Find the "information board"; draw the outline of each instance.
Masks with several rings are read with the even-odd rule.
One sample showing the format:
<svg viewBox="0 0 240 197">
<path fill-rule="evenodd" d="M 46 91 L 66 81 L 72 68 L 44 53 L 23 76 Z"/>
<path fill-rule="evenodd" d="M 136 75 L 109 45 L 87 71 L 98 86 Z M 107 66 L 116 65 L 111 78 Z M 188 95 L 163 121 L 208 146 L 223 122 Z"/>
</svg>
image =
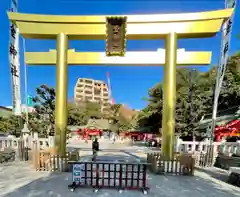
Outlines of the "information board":
<svg viewBox="0 0 240 197">
<path fill-rule="evenodd" d="M 80 183 L 81 182 L 82 168 L 83 165 L 81 164 L 74 164 L 73 167 L 72 176 L 73 182 Z"/>
</svg>

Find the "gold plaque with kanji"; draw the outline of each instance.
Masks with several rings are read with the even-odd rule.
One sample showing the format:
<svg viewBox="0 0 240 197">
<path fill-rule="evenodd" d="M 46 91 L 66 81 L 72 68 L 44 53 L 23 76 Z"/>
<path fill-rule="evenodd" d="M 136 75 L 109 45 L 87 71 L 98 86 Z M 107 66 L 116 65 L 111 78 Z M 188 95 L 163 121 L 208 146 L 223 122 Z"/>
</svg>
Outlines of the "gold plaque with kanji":
<svg viewBox="0 0 240 197">
<path fill-rule="evenodd" d="M 106 20 L 107 24 L 106 41 L 106 55 L 109 56 L 123 56 L 125 55 L 126 47 L 126 24 L 127 18 L 125 17 L 107 17 Z"/>
</svg>

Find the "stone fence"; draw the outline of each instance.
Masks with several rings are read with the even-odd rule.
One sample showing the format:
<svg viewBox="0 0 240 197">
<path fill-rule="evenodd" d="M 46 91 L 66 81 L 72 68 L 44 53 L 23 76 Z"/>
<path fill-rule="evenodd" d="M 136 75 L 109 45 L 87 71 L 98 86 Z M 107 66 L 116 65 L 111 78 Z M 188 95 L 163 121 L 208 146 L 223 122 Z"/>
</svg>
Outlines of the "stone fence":
<svg viewBox="0 0 240 197">
<path fill-rule="evenodd" d="M 207 152 L 207 147 L 210 145 L 209 140 L 200 141 L 183 141 L 179 138 L 178 137 L 175 141 L 175 152 L 183 153 L 190 152 Z M 240 157 L 240 141 L 234 142 L 229 142 L 223 141 L 221 142 L 214 142 L 213 145 L 213 150 L 214 154 L 215 154 L 222 153 L 220 154 L 231 156 L 232 154 L 239 155 Z M 25 135 L 22 137 L 24 141 L 24 143 L 26 147 L 32 147 L 33 141 L 37 143 L 40 148 L 40 149 L 44 149 L 53 147 L 54 145 L 54 137 L 44 138 L 39 138 L 37 134 L 35 133 L 34 132 L 33 136 L 29 135 Z M 4 148 L 12 148 L 17 149 L 19 145 L 19 142 L 20 138 L 16 138 L 15 136 L 9 136 L 7 137 L 0 137 L 0 150 Z M 71 143 L 71 140 L 69 140 L 69 143 Z"/>
<path fill-rule="evenodd" d="M 178 138 L 174 141 L 176 141 L 175 146 L 175 152 L 192 152 L 192 153 L 196 151 L 201 152 L 207 152 L 207 148 L 210 144 L 210 143 L 208 139 L 206 139 L 203 141 L 183 141 L 179 138 Z M 240 157 L 240 141 L 234 142 L 229 142 L 223 141 L 221 142 L 215 142 L 211 145 L 213 145 L 213 150 L 214 154 L 216 154 L 220 153 L 224 155 L 228 155 L 231 156 L 232 154 L 239 155 Z"/>
<path fill-rule="evenodd" d="M 18 149 L 21 144 L 21 140 L 25 141 L 24 142 L 24 146 L 27 147 L 31 148 L 33 144 L 33 142 L 36 142 L 40 148 L 41 149 L 49 148 L 53 144 L 52 140 L 53 141 L 51 137 L 47 138 L 38 138 L 38 136 L 39 135 L 35 134 L 32 136 L 28 135 L 27 137 L 26 135 L 20 138 L 20 137 L 18 138 L 14 136 L 2 137 L 0 137 L 0 150 L 4 149 L 5 148 L 9 148 Z"/>
</svg>

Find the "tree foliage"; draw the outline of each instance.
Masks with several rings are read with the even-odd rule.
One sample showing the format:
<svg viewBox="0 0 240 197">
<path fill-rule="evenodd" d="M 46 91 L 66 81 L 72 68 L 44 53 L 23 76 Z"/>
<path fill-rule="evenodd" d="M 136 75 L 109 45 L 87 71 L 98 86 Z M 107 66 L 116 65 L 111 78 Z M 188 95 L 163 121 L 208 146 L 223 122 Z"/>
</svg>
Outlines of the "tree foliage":
<svg viewBox="0 0 240 197">
<path fill-rule="evenodd" d="M 54 133 L 55 113 L 55 106 L 56 96 L 55 89 L 51 88 L 46 85 L 42 85 L 36 89 L 36 95 L 33 99 L 34 106 L 35 112 L 28 113 L 28 126 L 30 131 L 39 133 L 39 137 L 47 137 L 50 133 Z M 68 102 L 68 125 L 86 125 L 89 118 L 101 118 L 101 108 L 100 104 L 87 101 L 80 104 L 82 105 L 77 105 L 72 102 Z M 13 115 L 8 118 L 4 118 L 0 117 L 0 132 L 8 132 L 15 135 L 19 136 L 20 135 L 23 123 L 26 122 L 27 118 L 26 114 L 23 114 L 22 118 L 22 122 L 18 122 L 21 120 L 19 117 Z"/>
<path fill-rule="evenodd" d="M 40 87 L 36 88 L 36 95 L 33 99 L 34 105 L 35 111 L 36 109 L 36 114 L 38 114 L 39 118 L 42 120 L 48 121 L 50 125 L 53 125 L 55 121 L 55 99 L 56 93 L 54 88 L 51 88 L 46 85 L 41 85 Z"/>
<path fill-rule="evenodd" d="M 101 111 L 101 104 L 96 102 L 84 101 L 80 103 L 76 104 L 69 101 L 68 104 L 68 125 L 79 126 L 86 125 L 89 119 L 97 119 L 104 118 L 112 121 L 111 124 L 111 129 L 116 132 L 124 130 L 128 130 L 132 128 L 131 121 L 126 119 L 120 112 L 121 104 L 108 105 L 110 106 L 106 113 L 103 114 Z M 47 137 L 50 133 L 54 132 L 55 115 L 55 111 L 56 93 L 54 88 L 49 87 L 46 85 L 42 85 L 36 89 L 36 94 L 33 98 L 35 112 L 28 113 L 28 124 L 30 131 L 34 132 L 38 132 L 40 137 Z M 19 137 L 21 130 L 18 120 L 16 116 L 12 116 L 8 118 L 0 118 L 0 131 L 10 131 Z M 26 113 L 22 116 L 24 123 L 26 120 Z M 16 128 L 20 128 L 17 132 L 16 133 Z"/>
<path fill-rule="evenodd" d="M 203 135 L 195 130 L 195 129 L 202 117 L 207 115 L 211 115 L 213 108 L 213 104 L 214 90 L 216 78 L 216 67 L 212 67 L 208 72 L 201 72 L 198 70 L 194 71 L 191 69 L 183 68 L 177 69 L 177 80 L 176 89 L 177 93 L 176 98 L 176 132 L 183 136 Z M 238 53 L 229 58 L 229 59 L 222 86 L 219 98 L 218 111 L 225 110 L 232 106 L 240 106 L 240 100 L 240 54 Z M 158 83 L 148 91 L 148 104 L 138 116 L 138 125 L 141 127 L 151 127 L 152 131 L 158 132 L 158 128 L 161 128 L 162 121 L 163 99 L 163 83 Z"/>
<path fill-rule="evenodd" d="M 20 132 L 21 124 L 20 119 L 16 116 L 11 116 L 7 118 L 1 117 L 0 118 L 0 132 L 9 132 L 7 133 L 12 134 L 19 133 Z M 16 129 L 17 128 L 19 129 Z"/>
<path fill-rule="evenodd" d="M 110 130 L 114 132 L 119 132 L 128 131 L 134 128 L 135 126 L 135 117 L 127 118 L 124 113 L 123 114 L 121 110 L 124 106 L 121 104 L 111 104 L 109 107 L 108 115 L 107 118 L 110 122 Z"/>
<path fill-rule="evenodd" d="M 88 121 L 90 118 L 99 119 L 102 117 L 101 106 L 99 103 L 92 102 L 86 101 L 87 102 L 83 102 L 80 104 L 76 104 L 72 102 L 69 102 L 68 105 L 68 125 L 86 125 Z"/>
</svg>

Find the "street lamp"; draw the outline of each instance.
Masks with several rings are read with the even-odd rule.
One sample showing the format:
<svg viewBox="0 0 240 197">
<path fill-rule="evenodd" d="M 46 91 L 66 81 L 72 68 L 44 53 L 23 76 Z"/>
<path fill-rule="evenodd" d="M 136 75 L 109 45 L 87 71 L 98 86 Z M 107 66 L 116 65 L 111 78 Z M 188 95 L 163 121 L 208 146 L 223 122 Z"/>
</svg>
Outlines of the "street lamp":
<svg viewBox="0 0 240 197">
<path fill-rule="evenodd" d="M 20 157 L 21 160 L 26 160 L 24 161 L 28 160 L 28 153 L 29 143 L 29 139 L 28 139 L 30 131 L 29 130 L 27 126 L 27 123 L 24 123 L 24 126 L 22 130 L 21 131 L 21 140 L 19 145 L 21 146 L 18 146 L 18 153 Z"/>
<path fill-rule="evenodd" d="M 24 123 L 24 126 L 22 130 L 21 131 L 21 135 L 23 139 L 24 145 L 24 147 L 28 147 L 29 143 L 28 145 L 28 139 L 30 131 L 29 130 L 27 126 L 27 123 Z"/>
</svg>

